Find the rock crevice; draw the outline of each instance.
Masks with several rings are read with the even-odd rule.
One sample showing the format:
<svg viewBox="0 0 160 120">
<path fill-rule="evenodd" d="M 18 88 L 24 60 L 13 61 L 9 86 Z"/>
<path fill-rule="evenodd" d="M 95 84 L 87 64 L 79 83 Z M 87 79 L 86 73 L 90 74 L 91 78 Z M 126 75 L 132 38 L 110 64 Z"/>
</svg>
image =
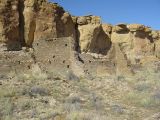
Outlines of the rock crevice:
<svg viewBox="0 0 160 120">
<path fill-rule="evenodd" d="M 19 17 L 19 34 L 20 32 L 19 36 L 19 40 L 23 46 L 25 46 L 24 33 L 24 26 L 25 24 L 23 12 L 24 10 L 24 1 L 20 0 L 19 1 L 18 9 Z"/>
<path fill-rule="evenodd" d="M 34 56 L 36 61 L 43 70 L 50 73 L 53 69 L 60 71 L 67 71 L 71 70 L 80 75 L 84 75 L 85 74 L 89 76 L 93 75 L 97 76 L 101 75 L 118 74 L 125 74 L 129 75 L 132 70 L 132 66 L 137 65 L 145 66 L 145 64 L 151 62 L 155 61 L 159 61 L 160 57 L 160 31 L 154 31 L 149 27 L 139 24 L 127 24 L 121 23 L 116 25 L 106 24 L 102 23 L 100 17 L 91 15 L 85 16 L 72 16 L 56 3 L 50 3 L 45 0 L 0 0 L 0 50 L 3 51 L 0 56 L 4 56 L 3 53 L 5 51 L 15 51 L 19 52 L 26 51 L 31 51 Z"/>
</svg>

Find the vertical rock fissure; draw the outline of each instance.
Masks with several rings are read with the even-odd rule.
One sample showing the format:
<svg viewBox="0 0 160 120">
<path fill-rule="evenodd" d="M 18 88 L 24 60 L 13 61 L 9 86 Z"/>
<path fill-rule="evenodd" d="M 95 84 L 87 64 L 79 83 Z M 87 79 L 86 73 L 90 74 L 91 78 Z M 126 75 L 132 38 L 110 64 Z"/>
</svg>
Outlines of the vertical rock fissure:
<svg viewBox="0 0 160 120">
<path fill-rule="evenodd" d="M 24 33 L 24 23 L 25 25 L 23 12 L 24 10 L 24 1 L 23 0 L 19 0 L 18 8 L 19 16 L 19 28 L 20 38 L 20 42 L 22 46 L 25 46 Z"/>
<path fill-rule="evenodd" d="M 78 25 L 76 23 L 75 28 L 75 52 L 76 50 L 79 54 L 80 52 L 80 44 L 79 46 L 80 33 L 78 29 Z"/>
</svg>

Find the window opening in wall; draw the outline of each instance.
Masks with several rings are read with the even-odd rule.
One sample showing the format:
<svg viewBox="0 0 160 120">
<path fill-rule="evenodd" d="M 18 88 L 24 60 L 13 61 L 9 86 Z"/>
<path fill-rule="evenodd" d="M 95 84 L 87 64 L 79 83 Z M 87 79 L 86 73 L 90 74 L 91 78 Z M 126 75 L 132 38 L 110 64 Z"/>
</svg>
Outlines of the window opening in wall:
<svg viewBox="0 0 160 120">
<path fill-rule="evenodd" d="M 51 60 L 48 60 L 48 63 L 51 64 Z"/>
<path fill-rule="evenodd" d="M 21 64 L 20 60 L 19 62 L 18 60 L 18 64 Z"/>
<path fill-rule="evenodd" d="M 28 67 L 27 65 L 28 69 L 32 69 L 31 68 L 28 64 Z"/>
</svg>

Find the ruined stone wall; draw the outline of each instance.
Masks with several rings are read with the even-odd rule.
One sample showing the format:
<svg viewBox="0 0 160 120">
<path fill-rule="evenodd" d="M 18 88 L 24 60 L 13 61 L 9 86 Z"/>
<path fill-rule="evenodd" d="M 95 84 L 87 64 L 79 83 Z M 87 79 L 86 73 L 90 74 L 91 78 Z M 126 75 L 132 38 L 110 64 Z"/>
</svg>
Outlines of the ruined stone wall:
<svg viewBox="0 0 160 120">
<path fill-rule="evenodd" d="M 66 72 L 70 69 L 70 65 L 71 47 L 71 42 L 73 38 L 71 37 L 66 37 L 62 38 L 52 38 L 48 39 L 38 40 L 33 44 L 35 60 L 41 67 L 43 69 L 46 71 L 51 72 L 55 71 L 59 72 L 61 71 Z"/>
<path fill-rule="evenodd" d="M 22 75 L 28 71 L 30 70 L 32 65 L 35 64 L 34 60 L 32 58 L 32 54 L 30 52 L 22 51 L 13 51 L 7 52 L 9 51 L 2 51 L 4 52 L 0 52 L 0 79 L 7 79 L 14 76 L 11 75 L 18 75 L 22 74 Z"/>
<path fill-rule="evenodd" d="M 110 24 L 102 24 L 100 17 L 91 15 L 85 16 L 72 16 L 56 3 L 50 3 L 45 0 L 0 0 L 0 62 L 0 70 L 5 69 L 4 70 L 4 73 L 12 68 L 18 70 L 22 69 L 24 67 L 25 70 L 30 69 L 31 65 L 37 63 L 40 67 L 40 68 L 46 72 L 58 72 L 63 74 L 71 70 L 77 75 L 80 76 L 88 75 L 89 76 L 104 76 L 116 74 L 118 75 L 125 74 L 129 75 L 131 73 L 132 75 L 132 66 L 137 65 L 145 66 L 145 64 L 154 61 L 159 61 L 160 57 L 160 32 L 152 30 L 148 27 L 140 24 L 118 24 L 114 26 Z M 31 50 L 33 52 L 28 52 Z"/>
<path fill-rule="evenodd" d="M 84 73 L 85 71 L 86 75 L 97 76 L 103 76 L 114 75 L 116 71 L 115 70 L 115 65 L 114 61 L 112 61 L 108 58 L 103 58 L 96 56 L 98 55 L 84 54 L 80 54 L 80 57 L 83 62 L 84 66 L 83 65 Z"/>
</svg>

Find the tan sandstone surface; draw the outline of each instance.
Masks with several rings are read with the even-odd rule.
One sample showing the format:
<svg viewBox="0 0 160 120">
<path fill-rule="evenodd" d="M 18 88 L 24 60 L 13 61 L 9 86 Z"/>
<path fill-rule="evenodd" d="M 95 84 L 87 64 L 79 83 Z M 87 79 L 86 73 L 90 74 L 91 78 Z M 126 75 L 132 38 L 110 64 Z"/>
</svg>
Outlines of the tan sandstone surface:
<svg viewBox="0 0 160 120">
<path fill-rule="evenodd" d="M 89 116 L 94 116 L 96 120 L 141 120 L 154 118 L 158 120 L 160 101 L 160 84 L 159 80 L 160 76 L 160 31 L 151 29 L 150 27 L 140 24 L 130 24 L 120 23 L 116 25 L 112 25 L 107 23 L 102 23 L 100 17 L 92 15 L 82 16 L 73 16 L 56 3 L 51 3 L 46 0 L 0 0 L 0 120 L 22 120 L 26 120 L 30 119 L 37 120 L 83 120 L 81 119 L 94 120 Z M 57 110 L 54 114 L 52 110 Z M 86 108 L 81 111 L 82 107 Z M 22 101 L 26 101 L 25 105 Z M 9 103 L 12 101 L 13 105 Z"/>
</svg>

